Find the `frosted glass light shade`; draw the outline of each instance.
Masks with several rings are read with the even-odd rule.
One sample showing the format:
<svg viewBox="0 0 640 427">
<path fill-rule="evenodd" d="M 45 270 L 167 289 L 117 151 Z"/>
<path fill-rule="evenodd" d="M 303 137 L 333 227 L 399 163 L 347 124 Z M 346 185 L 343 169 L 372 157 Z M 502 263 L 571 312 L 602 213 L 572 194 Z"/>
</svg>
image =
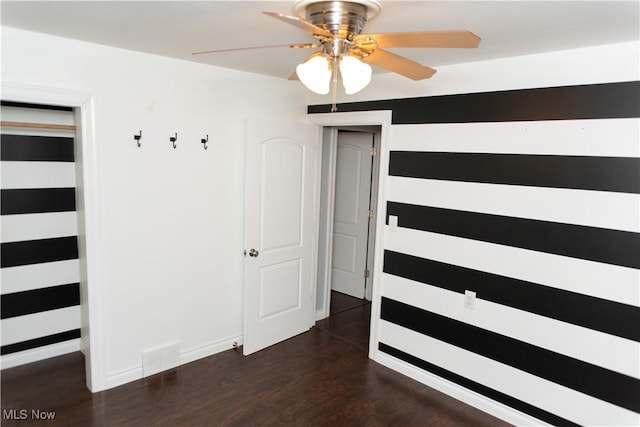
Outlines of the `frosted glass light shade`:
<svg viewBox="0 0 640 427">
<path fill-rule="evenodd" d="M 344 88 L 346 94 L 350 95 L 358 92 L 367 86 L 371 80 L 372 70 L 369 65 L 352 56 L 346 55 L 341 58 L 340 66 L 340 71 L 342 78 Z"/>
<path fill-rule="evenodd" d="M 317 55 L 296 67 L 296 72 L 299 79 L 308 89 L 318 94 L 324 95 L 329 93 L 331 76 L 331 71 L 329 63 L 326 57 L 322 55 Z"/>
</svg>

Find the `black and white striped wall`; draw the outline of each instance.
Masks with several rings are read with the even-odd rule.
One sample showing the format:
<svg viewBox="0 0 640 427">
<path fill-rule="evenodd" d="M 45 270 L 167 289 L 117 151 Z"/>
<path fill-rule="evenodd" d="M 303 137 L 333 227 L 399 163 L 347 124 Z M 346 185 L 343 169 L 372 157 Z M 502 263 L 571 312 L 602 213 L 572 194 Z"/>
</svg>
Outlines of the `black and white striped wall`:
<svg viewBox="0 0 640 427">
<path fill-rule="evenodd" d="M 392 110 L 388 175 L 383 175 L 387 189 L 386 215 L 398 217 L 398 230 L 384 230 L 384 263 L 380 305 L 378 351 L 405 366 L 428 373 L 552 425 L 639 425 L 640 413 L 640 82 L 613 83 L 390 100 L 339 105 L 338 111 Z M 475 309 L 464 308 L 464 290 L 476 291 Z M 309 114 L 327 112 L 328 106 L 309 106 Z"/>
<path fill-rule="evenodd" d="M 80 350 L 80 309 L 76 201 L 75 194 L 76 180 L 74 158 L 74 132 L 69 130 L 35 129 L 3 125 L 1 140 L 1 241 L 1 345 L 2 369 L 74 351 Z M 73 126 L 74 114 L 72 108 L 21 104 L 2 102 L 2 122 L 43 123 Z"/>
</svg>

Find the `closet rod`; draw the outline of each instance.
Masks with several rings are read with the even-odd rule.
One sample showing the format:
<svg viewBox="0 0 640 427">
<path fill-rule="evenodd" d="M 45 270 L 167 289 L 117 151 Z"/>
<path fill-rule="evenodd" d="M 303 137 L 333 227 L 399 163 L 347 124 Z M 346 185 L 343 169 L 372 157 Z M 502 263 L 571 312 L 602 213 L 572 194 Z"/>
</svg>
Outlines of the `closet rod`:
<svg viewBox="0 0 640 427">
<path fill-rule="evenodd" d="M 18 128 L 46 129 L 57 130 L 64 130 L 75 131 L 77 126 L 73 125 L 57 124 L 37 123 L 25 122 L 7 121 L 1 121 L 0 124 L 1 127 Z"/>
</svg>

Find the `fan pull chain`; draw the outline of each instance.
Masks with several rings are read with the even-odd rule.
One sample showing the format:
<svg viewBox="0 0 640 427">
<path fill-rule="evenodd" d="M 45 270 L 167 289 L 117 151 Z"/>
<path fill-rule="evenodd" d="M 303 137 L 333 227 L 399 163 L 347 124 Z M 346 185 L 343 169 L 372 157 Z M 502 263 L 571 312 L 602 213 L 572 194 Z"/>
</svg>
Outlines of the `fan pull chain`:
<svg viewBox="0 0 640 427">
<path fill-rule="evenodd" d="M 336 101 L 337 103 L 338 75 L 338 58 L 334 55 L 332 62 L 332 103 L 331 112 L 336 112 L 337 108 Z"/>
</svg>

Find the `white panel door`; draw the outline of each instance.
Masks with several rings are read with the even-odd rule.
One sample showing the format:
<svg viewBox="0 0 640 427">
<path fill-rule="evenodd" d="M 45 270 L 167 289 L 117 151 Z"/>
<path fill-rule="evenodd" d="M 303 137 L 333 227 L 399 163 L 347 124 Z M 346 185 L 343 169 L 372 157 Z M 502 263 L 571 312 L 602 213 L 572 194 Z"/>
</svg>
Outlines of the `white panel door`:
<svg viewBox="0 0 640 427">
<path fill-rule="evenodd" d="M 313 293 L 315 284 L 315 269 L 317 206 L 318 129 L 315 125 L 298 123 L 279 123 L 273 120 L 249 120 L 247 127 L 247 134 L 245 164 L 245 247 L 246 251 L 244 267 L 244 338 L 243 353 L 247 355 L 308 330 L 314 323 Z"/>
<path fill-rule="evenodd" d="M 338 136 L 337 151 L 333 238 L 332 271 L 332 289 L 339 292 L 359 298 L 365 298 L 365 280 L 364 272 L 366 268 L 369 220 L 368 216 L 371 184 L 371 175 L 373 134 L 358 132 L 346 132 L 340 131 Z"/>
</svg>

